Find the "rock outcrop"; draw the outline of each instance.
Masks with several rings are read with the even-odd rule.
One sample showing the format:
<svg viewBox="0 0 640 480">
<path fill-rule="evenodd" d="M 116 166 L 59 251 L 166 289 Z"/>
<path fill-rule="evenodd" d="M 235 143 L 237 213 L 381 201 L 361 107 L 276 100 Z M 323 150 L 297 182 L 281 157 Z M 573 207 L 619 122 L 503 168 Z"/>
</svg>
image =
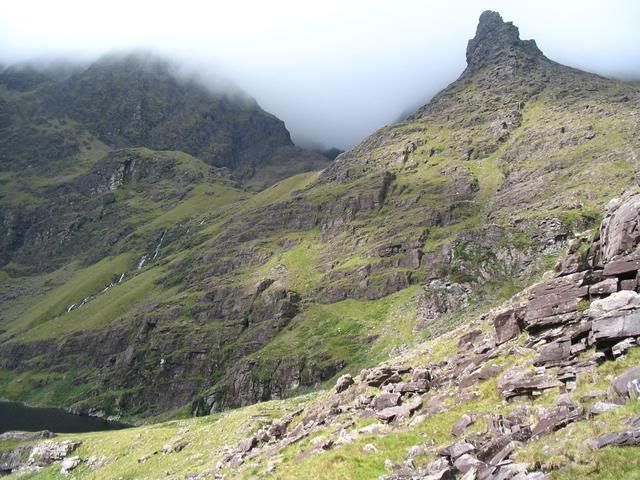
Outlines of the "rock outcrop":
<svg viewBox="0 0 640 480">
<path fill-rule="evenodd" d="M 542 53 L 538 48 L 534 40 L 520 40 L 518 28 L 510 22 L 504 22 L 500 14 L 493 11 L 484 11 L 480 17 L 475 37 L 469 41 L 466 52 L 467 68 L 467 74 L 481 67 L 499 63 L 505 56 L 515 62 L 516 58 L 522 62 L 522 52 L 528 57 L 542 57 Z"/>
<path fill-rule="evenodd" d="M 0 473 L 5 474 L 15 473 L 31 475 L 57 462 L 61 462 L 61 473 L 65 474 L 80 465 L 80 457 L 69 457 L 83 442 L 72 440 L 65 440 L 59 441 L 47 440 L 43 442 L 32 444 L 34 440 L 55 436 L 49 432 L 10 432 L 6 432 L 4 436 L 20 442 L 29 442 L 24 445 L 18 444 L 17 448 L 0 451 Z"/>
</svg>

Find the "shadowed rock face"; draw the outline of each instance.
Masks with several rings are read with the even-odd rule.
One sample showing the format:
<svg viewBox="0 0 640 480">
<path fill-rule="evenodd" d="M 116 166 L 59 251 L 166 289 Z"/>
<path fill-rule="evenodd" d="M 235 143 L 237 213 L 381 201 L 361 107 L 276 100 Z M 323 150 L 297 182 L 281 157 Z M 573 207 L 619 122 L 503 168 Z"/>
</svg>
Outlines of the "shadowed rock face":
<svg viewBox="0 0 640 480">
<path fill-rule="evenodd" d="M 263 110 L 254 99 L 239 90 L 228 87 L 214 91 L 193 78 L 181 74 L 173 64 L 159 57 L 144 52 L 124 55 L 107 55 L 85 68 L 77 67 L 61 78 L 54 72 L 15 67 L 0 71 L 0 83 L 11 90 L 29 92 L 28 101 L 12 101 L 5 106 L 0 101 L 0 127 L 8 127 L 0 144 L 0 163 L 16 164 L 16 152 L 22 152 L 26 163 L 50 161 L 53 152 L 60 160 L 78 152 L 78 139 L 39 130 L 36 126 L 44 121 L 56 122 L 75 121 L 106 144 L 115 147 L 146 147 L 158 150 L 179 150 L 194 155 L 214 166 L 229 168 L 239 180 L 247 180 L 255 175 L 257 169 L 267 165 L 295 164 L 298 156 L 306 157 L 299 171 L 322 168 L 330 161 L 320 154 L 302 149 L 292 150 L 293 143 L 283 121 Z M 283 177 L 283 172 L 272 172 L 271 176 L 263 182 L 270 185 Z M 14 131 L 19 117 L 25 123 L 25 129 Z M 46 141 L 48 152 L 40 152 L 36 147 Z"/>
<path fill-rule="evenodd" d="M 608 208 L 607 215 L 601 227 L 601 243 L 602 241 L 600 261 L 607 263 L 615 258 L 631 254 L 640 240 L 640 197 L 636 196 L 627 195 L 621 199 L 613 199 L 610 203 Z"/>
</svg>

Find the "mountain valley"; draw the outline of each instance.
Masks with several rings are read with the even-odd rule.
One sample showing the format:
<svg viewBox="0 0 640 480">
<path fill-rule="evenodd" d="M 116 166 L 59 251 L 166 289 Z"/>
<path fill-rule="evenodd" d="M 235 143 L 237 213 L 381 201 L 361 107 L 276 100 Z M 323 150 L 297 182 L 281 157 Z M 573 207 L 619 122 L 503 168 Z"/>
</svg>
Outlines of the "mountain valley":
<svg viewBox="0 0 640 480">
<path fill-rule="evenodd" d="M 179 73 L 169 62 L 148 54 L 108 55 L 86 67 L 54 68 L 6 67 L 0 75 L 0 398 L 126 421 L 136 428 L 50 438 L 0 436 L 0 471 L 35 478 L 111 478 L 328 478 L 445 479 L 633 478 L 640 470 L 638 308 L 640 84 L 601 77 L 556 63 L 496 12 L 484 11 L 466 52 L 467 67 L 460 77 L 405 120 L 381 129 L 335 158 L 294 145 L 284 123 L 239 91 L 214 91 Z"/>
</svg>

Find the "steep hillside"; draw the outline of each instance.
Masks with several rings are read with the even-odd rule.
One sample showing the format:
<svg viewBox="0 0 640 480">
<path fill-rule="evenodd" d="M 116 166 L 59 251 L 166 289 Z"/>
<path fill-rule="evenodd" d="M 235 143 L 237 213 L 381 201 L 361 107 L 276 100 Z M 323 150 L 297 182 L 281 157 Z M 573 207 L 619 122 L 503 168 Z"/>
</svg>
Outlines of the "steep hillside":
<svg viewBox="0 0 640 480">
<path fill-rule="evenodd" d="M 13 66 L 0 71 L 0 215 L 2 219 L 0 260 L 3 265 L 12 260 L 29 269 L 48 271 L 67 259 L 51 251 L 41 252 L 53 261 L 49 264 L 36 264 L 32 254 L 35 244 L 34 239 L 56 235 L 75 237 L 91 250 L 95 242 L 87 239 L 87 227 L 78 219 L 87 213 L 104 193 L 118 187 L 118 182 L 100 186 L 80 184 L 95 182 L 96 175 L 123 176 L 114 170 L 128 168 L 127 150 L 144 148 L 149 159 L 154 152 L 183 152 L 212 167 L 211 172 L 228 184 L 227 177 L 239 182 L 236 188 L 262 189 L 289 175 L 321 168 L 329 163 L 326 157 L 294 146 L 283 122 L 261 109 L 253 99 L 238 91 L 214 92 L 181 73 L 170 63 L 149 54 L 109 55 L 88 66 L 53 64 L 47 67 Z M 47 222 L 58 223 L 57 230 L 66 228 L 66 218 L 76 218 L 74 230 L 81 230 L 77 236 L 72 232 L 43 232 Z M 159 164 L 153 175 L 171 187 L 173 171 Z M 120 220 L 110 223 L 114 236 L 120 236 L 136 227 L 127 228 Z M 182 197 L 198 183 L 192 179 L 182 178 Z M 149 210 L 160 205 L 136 202 L 136 207 Z M 118 205 L 121 216 L 131 217 L 132 213 Z M 144 167 L 148 174 L 154 167 L 150 164 Z M 121 158 L 121 166 L 113 158 Z M 112 203 L 110 193 L 106 201 Z"/>
<path fill-rule="evenodd" d="M 436 480 L 449 479 L 478 480 L 611 479 L 636 478 L 640 468 L 640 352 L 637 341 L 640 330 L 640 297 L 638 293 L 640 194 L 636 192 L 611 201 L 604 220 L 593 241 L 581 236 L 572 242 L 567 256 L 562 257 L 556 272 L 547 272 L 545 279 L 484 315 L 468 315 L 468 323 L 408 350 L 375 367 L 362 370 L 357 376 L 343 375 L 328 390 L 280 401 L 266 402 L 197 419 L 180 420 L 116 431 L 51 437 L 51 432 L 0 434 L 0 468 L 16 478 L 131 478 L 214 479 L 234 478 Z"/>
<path fill-rule="evenodd" d="M 181 183 L 179 169 L 197 170 L 213 159 L 199 146 L 180 168 L 171 154 L 129 148 L 110 152 L 77 177 L 59 181 L 72 193 L 99 178 L 134 178 L 114 185 L 111 193 L 117 201 L 104 205 L 104 194 L 89 197 L 96 205 L 83 209 L 79 228 L 74 216 L 62 221 L 55 202 L 49 203 L 31 243 L 15 239 L 18 228 L 7 228 L 2 242 L 22 242 L 17 259 L 5 268 L 2 281 L 1 396 L 110 414 L 150 415 L 178 408 L 201 414 L 306 392 L 339 374 L 373 365 L 421 340 L 449 330 L 516 293 L 552 265 L 575 233 L 596 228 L 608 199 L 636 183 L 640 140 L 640 87 L 560 66 L 543 56 L 533 41 L 520 41 L 517 28 L 486 11 L 467 50 L 468 67 L 460 78 L 404 122 L 379 130 L 319 173 L 301 173 L 255 194 L 240 191 L 214 171 Z M 93 142 L 148 141 L 153 148 L 169 148 L 160 132 L 171 123 L 160 122 L 157 129 L 118 124 L 116 112 L 94 121 L 70 109 L 73 122 L 97 128 Z M 63 260 L 47 271 L 30 266 L 49 254 Z M 78 96 L 79 105 L 101 100 L 89 92 Z M 79 75 L 69 77 L 84 92 Z M 139 171 L 126 166 L 132 155 Z"/>
<path fill-rule="evenodd" d="M 57 66 L 39 70 L 26 66 L 9 67 L 0 74 L 0 84 L 3 88 L 3 114 L 6 138 L 1 146 L 0 157 L 5 169 L 30 168 L 44 163 L 45 169 L 52 160 L 67 158 L 81 149 L 83 138 L 78 138 L 80 132 L 68 136 L 58 124 L 76 123 L 103 143 L 115 147 L 146 147 L 156 150 L 180 150 L 197 157 L 214 166 L 229 168 L 239 180 L 248 180 L 255 174 L 255 168 L 273 164 L 278 165 L 282 158 L 272 159 L 275 154 L 293 163 L 297 153 L 314 160 L 316 169 L 328 164 L 324 157 L 295 148 L 283 122 L 260 108 L 255 100 L 233 87 L 208 88 L 200 81 L 183 73 L 171 63 L 148 53 L 106 55 L 86 68 Z M 271 183 L 283 177 L 273 176 L 267 179 Z M 40 155 L 28 149 L 40 148 Z"/>
</svg>

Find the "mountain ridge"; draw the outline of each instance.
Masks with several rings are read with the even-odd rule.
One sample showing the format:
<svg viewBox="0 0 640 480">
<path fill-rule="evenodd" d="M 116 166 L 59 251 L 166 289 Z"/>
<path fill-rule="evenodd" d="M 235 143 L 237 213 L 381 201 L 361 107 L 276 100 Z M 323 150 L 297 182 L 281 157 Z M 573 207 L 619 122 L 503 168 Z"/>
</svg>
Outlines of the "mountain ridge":
<svg viewBox="0 0 640 480">
<path fill-rule="evenodd" d="M 30 67 L 5 69 L 0 78 L 8 88 L 32 90 L 37 87 L 39 92 L 29 95 L 34 106 L 29 110 L 23 108 L 23 116 L 35 115 L 37 122 L 68 119 L 76 121 L 102 141 L 117 148 L 146 146 L 159 150 L 180 150 L 202 158 L 213 166 L 230 168 L 240 181 L 249 180 L 257 163 L 265 166 L 279 148 L 293 149 L 294 145 L 282 121 L 261 109 L 255 100 L 237 89 L 211 89 L 193 77 L 180 72 L 176 65 L 165 59 L 149 52 L 107 54 L 86 66 L 75 66 L 63 75 L 59 75 L 56 67 L 40 70 Z M 315 161 L 317 168 L 329 163 L 323 158 L 297 148 L 289 153 L 304 155 Z"/>
<path fill-rule="evenodd" d="M 3 396 L 34 394 L 28 385 L 46 381 L 53 399 L 79 411 L 148 416 L 181 407 L 199 414 L 285 397 L 319 386 L 344 371 L 372 365 L 388 354 L 464 321 L 470 310 L 486 309 L 528 285 L 552 263 L 575 233 L 597 227 L 604 204 L 619 191 L 635 183 L 638 166 L 638 86 L 598 77 L 547 61 L 532 43 L 520 43 L 516 27 L 503 23 L 498 14 L 484 14 L 472 45 L 471 68 L 405 122 L 379 130 L 319 173 L 305 173 L 283 180 L 260 193 L 243 192 L 196 158 L 184 154 L 126 148 L 101 178 L 107 183 L 134 157 L 139 168 L 167 163 L 169 171 L 200 172 L 193 191 L 151 169 L 157 184 L 137 174 L 96 197 L 93 216 L 71 219 L 65 233 L 114 218 L 135 207 L 135 222 L 72 272 L 56 269 L 51 277 L 20 275 L 21 268 L 5 269 L 3 292 L 10 299 L 0 324 L 5 332 L 0 346 L 0 363 L 8 379 Z M 71 371 L 78 393 L 59 398 L 60 376 L 45 372 Z M 72 260 L 75 248 L 65 235 L 48 237 L 34 248 L 46 257 L 48 238 L 57 238 Z M 73 292 L 87 275 L 100 279 L 81 295 Z M 495 31 L 505 44 L 495 51 L 485 45 Z M 493 60 L 488 63 L 475 58 L 481 54 Z M 94 349 L 90 359 L 82 347 Z"/>
</svg>

